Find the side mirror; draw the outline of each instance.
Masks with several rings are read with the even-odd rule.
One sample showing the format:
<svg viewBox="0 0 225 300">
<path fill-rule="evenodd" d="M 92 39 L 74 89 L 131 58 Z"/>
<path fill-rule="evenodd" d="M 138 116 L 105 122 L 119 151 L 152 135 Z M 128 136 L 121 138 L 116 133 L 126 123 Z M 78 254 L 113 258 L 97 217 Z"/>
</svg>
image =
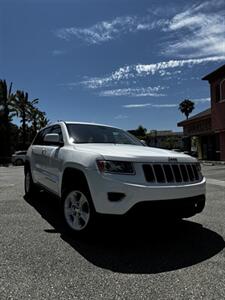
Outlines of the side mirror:
<svg viewBox="0 0 225 300">
<path fill-rule="evenodd" d="M 44 137 L 44 142 L 48 144 L 58 145 L 62 145 L 64 143 L 60 142 L 60 139 L 59 134 L 55 133 L 49 133 L 51 134 L 46 134 Z"/>
</svg>

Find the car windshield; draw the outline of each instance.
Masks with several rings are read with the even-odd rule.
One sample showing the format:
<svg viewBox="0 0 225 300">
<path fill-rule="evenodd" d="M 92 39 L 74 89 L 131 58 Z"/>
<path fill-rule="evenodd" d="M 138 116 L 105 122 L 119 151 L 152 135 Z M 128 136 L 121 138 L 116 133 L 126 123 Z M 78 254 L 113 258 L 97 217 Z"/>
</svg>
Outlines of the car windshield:
<svg viewBox="0 0 225 300">
<path fill-rule="evenodd" d="M 104 126 L 99 125 L 81 124 L 67 124 L 67 126 L 70 138 L 72 138 L 74 143 L 103 143 L 122 144 L 137 145 L 141 145 L 143 146 L 141 142 L 133 136 L 127 132 L 120 129 Z"/>
</svg>

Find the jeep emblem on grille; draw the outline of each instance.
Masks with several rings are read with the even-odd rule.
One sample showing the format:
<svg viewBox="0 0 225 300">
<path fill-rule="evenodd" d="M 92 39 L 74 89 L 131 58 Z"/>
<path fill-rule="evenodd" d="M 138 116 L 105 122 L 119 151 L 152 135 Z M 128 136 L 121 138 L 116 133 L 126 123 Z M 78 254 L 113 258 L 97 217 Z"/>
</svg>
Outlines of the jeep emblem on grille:
<svg viewBox="0 0 225 300">
<path fill-rule="evenodd" d="M 175 158 L 168 157 L 168 161 L 171 162 L 177 162 L 178 160 L 179 159 Z"/>
</svg>

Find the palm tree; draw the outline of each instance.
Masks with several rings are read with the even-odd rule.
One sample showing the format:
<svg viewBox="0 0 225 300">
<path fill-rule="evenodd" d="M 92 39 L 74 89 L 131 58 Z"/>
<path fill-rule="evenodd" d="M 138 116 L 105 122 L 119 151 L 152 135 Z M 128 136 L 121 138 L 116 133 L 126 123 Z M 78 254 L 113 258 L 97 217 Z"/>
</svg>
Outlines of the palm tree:
<svg viewBox="0 0 225 300">
<path fill-rule="evenodd" d="M 37 108 L 33 106 L 33 107 L 30 108 L 29 115 L 29 121 L 30 121 L 32 125 L 31 126 L 32 137 L 33 139 L 37 132 L 37 131 L 44 127 L 48 124 L 49 120 L 46 117 L 46 113 L 41 111 Z"/>
<path fill-rule="evenodd" d="M 40 113 L 39 109 L 33 106 L 30 110 L 29 113 L 29 121 L 32 123 L 31 128 L 32 126 L 32 131 L 33 131 L 35 135 L 38 129 L 39 113 Z"/>
<path fill-rule="evenodd" d="M 30 112 L 38 102 L 38 99 L 36 99 L 29 101 L 28 98 L 28 93 L 24 93 L 24 91 L 17 90 L 16 95 L 15 102 L 14 100 L 16 113 L 19 118 L 21 118 L 22 128 L 22 143 L 24 150 L 26 147 L 26 136 L 27 126 L 26 126 L 30 119 Z"/>
<path fill-rule="evenodd" d="M 49 123 L 49 119 L 46 118 L 46 114 L 45 112 L 41 112 L 40 110 L 39 114 L 38 125 L 38 130 L 44 127 Z"/>
<path fill-rule="evenodd" d="M 184 99 L 179 105 L 179 110 L 183 113 L 185 114 L 187 120 L 189 115 L 194 109 L 196 107 L 194 106 L 194 102 L 192 102 L 192 101 L 188 99 Z"/>
<path fill-rule="evenodd" d="M 12 92 L 12 82 L 10 83 L 10 87 L 8 88 L 6 81 L 7 80 L 0 80 L 0 108 L 1 120 L 0 125 L 2 130 L 0 130 L 4 133 L 3 142 L 3 146 L 2 155 L 5 156 L 10 156 L 11 152 L 10 141 L 10 129 L 11 125 L 10 121 L 11 121 L 13 115 L 12 111 L 12 104 L 14 100 L 15 96 Z"/>
</svg>

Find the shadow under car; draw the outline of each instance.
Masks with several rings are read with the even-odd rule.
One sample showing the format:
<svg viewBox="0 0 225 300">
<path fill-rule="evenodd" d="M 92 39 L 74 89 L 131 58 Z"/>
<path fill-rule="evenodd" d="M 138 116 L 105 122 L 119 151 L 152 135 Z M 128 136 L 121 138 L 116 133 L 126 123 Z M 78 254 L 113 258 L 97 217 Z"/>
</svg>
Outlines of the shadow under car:
<svg viewBox="0 0 225 300">
<path fill-rule="evenodd" d="M 59 205 L 57 200 L 47 193 L 42 191 L 34 198 L 26 201 L 37 210 L 40 214 L 53 228 L 46 228 L 45 232 L 50 234 L 57 233 L 61 233 L 61 238 L 77 251 L 87 260 L 98 267 L 111 270 L 115 272 L 135 274 L 148 274 L 166 272 L 188 267 L 209 259 L 218 253 L 225 247 L 225 243 L 222 237 L 212 230 L 205 228 L 200 224 L 190 221 L 184 220 L 173 222 L 170 220 L 143 220 L 138 216 L 132 216 L 132 218 L 102 217 L 92 234 L 84 238 L 68 235 L 61 220 Z"/>
</svg>

